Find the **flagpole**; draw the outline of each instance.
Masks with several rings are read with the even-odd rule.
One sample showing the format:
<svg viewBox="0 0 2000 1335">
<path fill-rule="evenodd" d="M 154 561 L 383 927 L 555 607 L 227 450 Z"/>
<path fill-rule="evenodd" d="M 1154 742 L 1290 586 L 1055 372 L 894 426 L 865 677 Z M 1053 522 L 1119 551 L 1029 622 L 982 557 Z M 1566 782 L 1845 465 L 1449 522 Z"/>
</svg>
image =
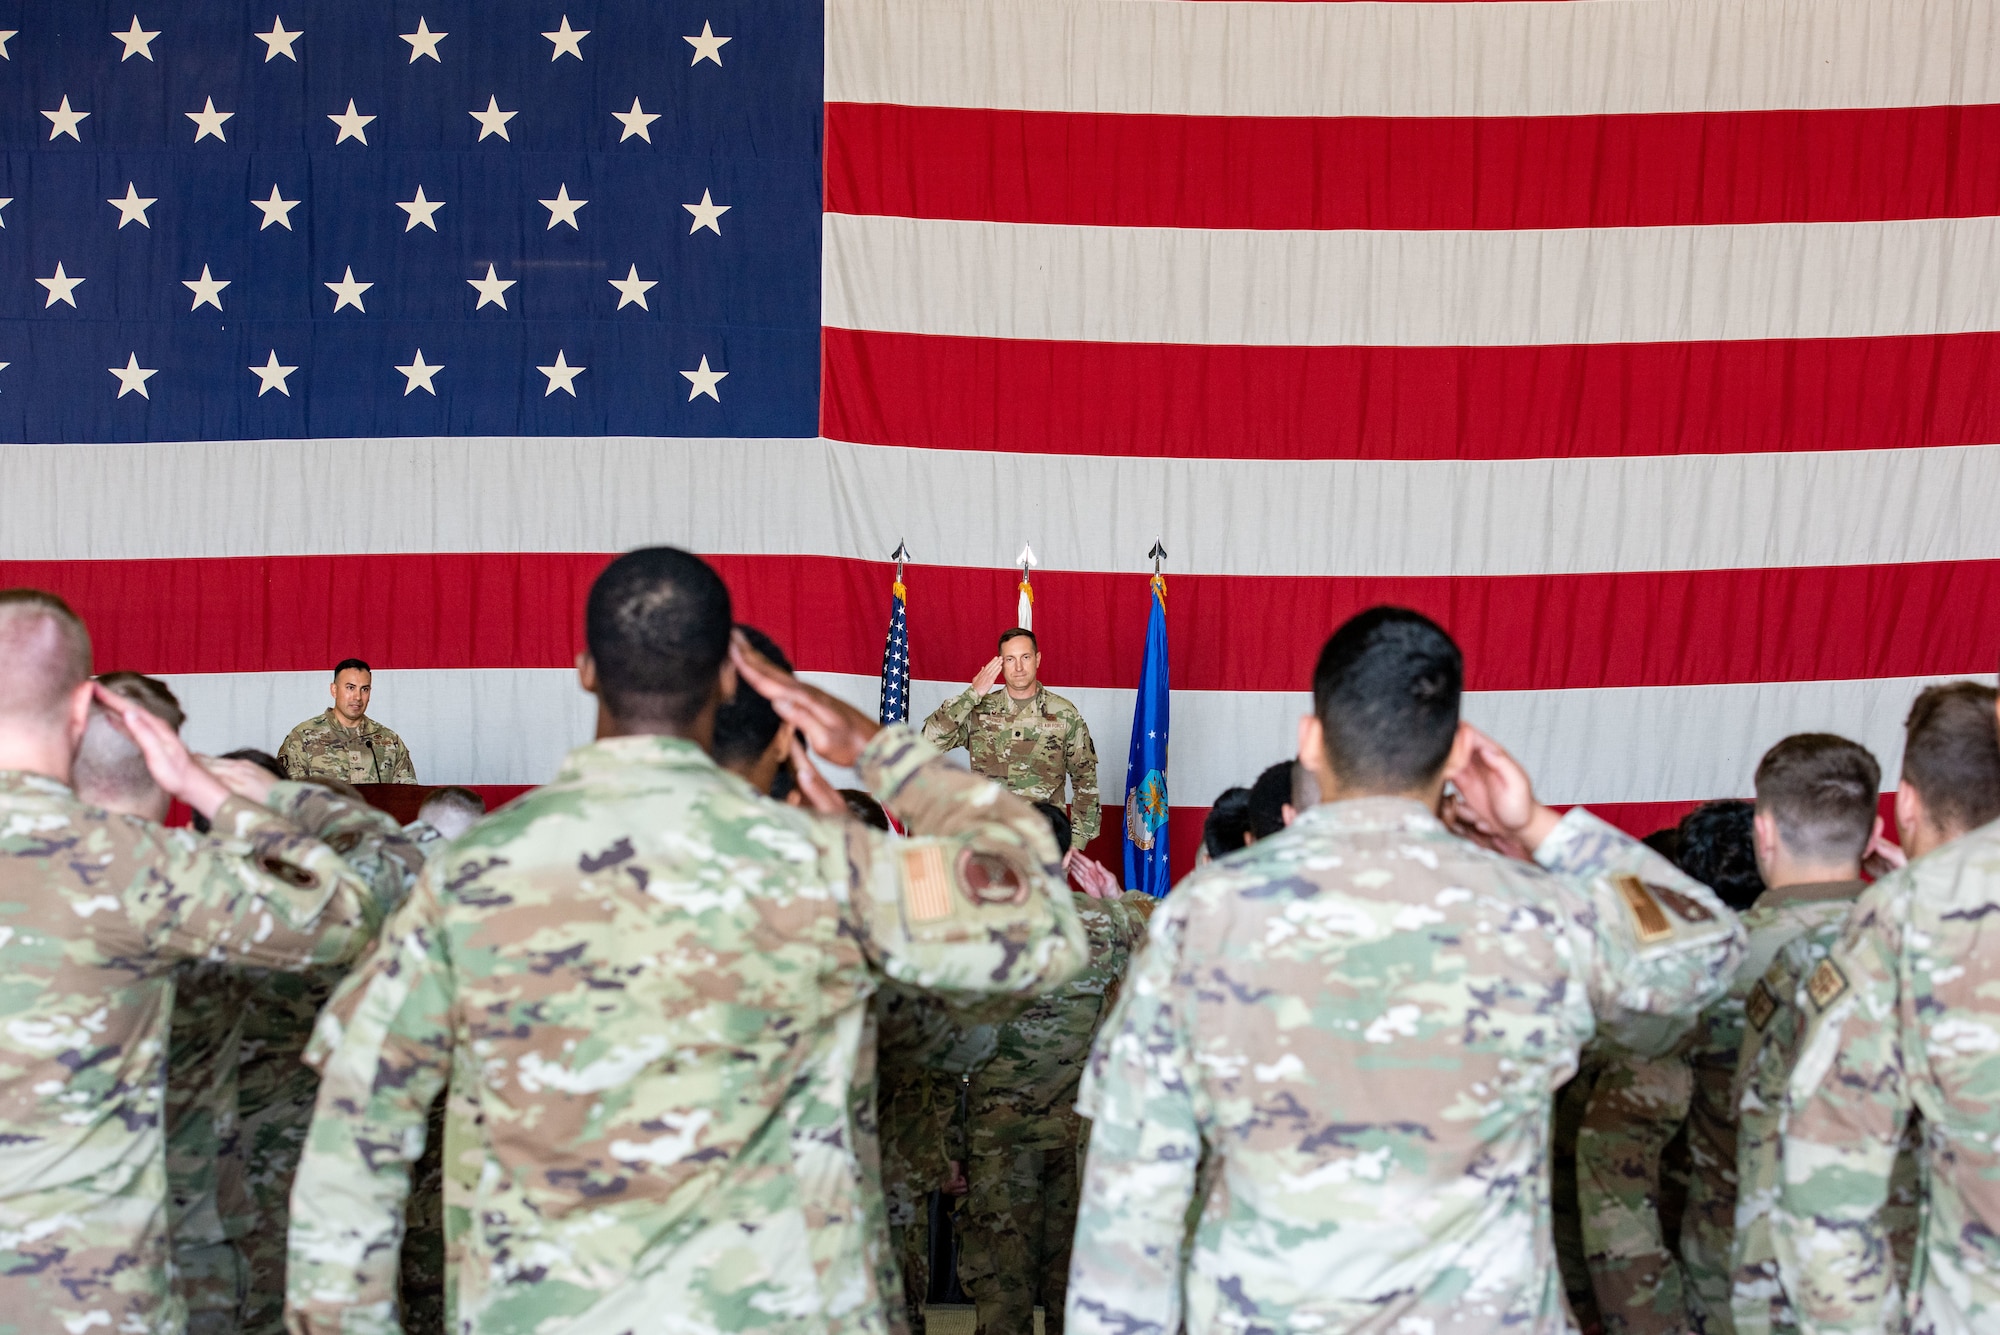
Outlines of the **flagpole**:
<svg viewBox="0 0 2000 1335">
<path fill-rule="evenodd" d="M 1034 595 L 1030 575 L 1031 570 L 1038 564 L 1030 545 L 1025 543 L 1016 560 L 1021 574 L 1018 587 L 1017 616 L 1016 624 L 1021 628 L 1032 631 Z"/>
</svg>

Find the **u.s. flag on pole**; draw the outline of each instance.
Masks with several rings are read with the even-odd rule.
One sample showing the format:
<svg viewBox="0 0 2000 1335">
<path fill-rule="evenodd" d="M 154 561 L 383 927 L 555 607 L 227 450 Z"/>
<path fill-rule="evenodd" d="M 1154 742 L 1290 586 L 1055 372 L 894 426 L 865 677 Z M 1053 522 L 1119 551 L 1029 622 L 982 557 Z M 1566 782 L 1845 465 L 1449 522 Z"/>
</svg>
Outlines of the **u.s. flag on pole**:
<svg viewBox="0 0 2000 1335">
<path fill-rule="evenodd" d="M 986 662 L 1033 536 L 1045 680 L 1082 707 L 1099 741 L 1127 735 L 1144 642 L 1145 551 L 1157 535 L 1174 551 L 1175 838 L 1192 840 L 1209 797 L 1290 753 L 1314 651 L 1332 624 L 1380 600 L 1435 614 L 1467 649 L 1470 716 L 1519 750 L 1550 800 L 1588 802 L 1643 830 L 1694 799 L 1746 793 L 1756 756 L 1788 731 L 1828 728 L 1867 741 L 1895 774 L 1901 717 L 1918 682 L 1993 669 L 2000 627 L 2000 9 L 1987 0 L 1528 0 L 1522 3 L 1206 3 L 1164 0 L 398 0 L 394 3 L 23 0 L 0 19 L 0 343 L 0 579 L 63 591 L 93 623 L 101 665 L 168 674 L 202 746 L 268 745 L 321 706 L 330 665 L 351 654 L 377 664 L 373 712 L 408 739 L 426 781 L 537 783 L 591 724 L 573 675 L 583 590 L 611 551 L 665 540 L 711 555 L 751 620 L 863 709 L 879 700 L 881 556 L 905 536 L 928 562 L 917 718 Z"/>
</svg>

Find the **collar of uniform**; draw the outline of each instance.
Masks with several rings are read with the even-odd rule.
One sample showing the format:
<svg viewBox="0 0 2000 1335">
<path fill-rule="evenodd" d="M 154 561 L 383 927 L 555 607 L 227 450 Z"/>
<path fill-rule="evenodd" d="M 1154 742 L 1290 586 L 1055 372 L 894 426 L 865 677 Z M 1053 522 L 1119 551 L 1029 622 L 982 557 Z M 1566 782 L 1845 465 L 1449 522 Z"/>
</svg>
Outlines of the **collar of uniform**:
<svg viewBox="0 0 2000 1335">
<path fill-rule="evenodd" d="M 1786 903 L 1856 899 L 1866 887 L 1864 882 L 1857 880 L 1803 883 L 1765 889 L 1755 902 L 1755 908 L 1773 908 Z"/>
<path fill-rule="evenodd" d="M 1416 799 L 1396 796 L 1371 796 L 1319 804 L 1301 814 L 1290 828 L 1320 831 L 1401 830 L 1426 833 L 1442 831 L 1443 827 L 1433 812 Z"/>
<path fill-rule="evenodd" d="M 632 735 L 597 740 L 575 749 L 566 758 L 557 781 L 639 769 L 675 768 L 717 770 L 714 760 L 692 740 L 659 735 Z"/>
<path fill-rule="evenodd" d="M 1034 692 L 1025 699 L 1016 699 L 1003 689 L 998 695 L 1005 703 L 1005 708 L 1010 716 L 1032 711 L 1039 712 L 1043 703 L 1046 688 L 1039 682 Z"/>
<path fill-rule="evenodd" d="M 380 731 L 381 727 L 372 717 L 364 715 L 357 728 L 348 729 L 339 719 L 335 710 L 330 706 L 323 714 L 323 719 L 329 728 L 338 736 L 357 738 L 371 735 Z"/>
<path fill-rule="evenodd" d="M 67 785 L 48 776 L 34 772 L 13 770 L 0 770 L 0 793 L 12 794 L 25 793 L 74 798 L 73 790 Z"/>
</svg>

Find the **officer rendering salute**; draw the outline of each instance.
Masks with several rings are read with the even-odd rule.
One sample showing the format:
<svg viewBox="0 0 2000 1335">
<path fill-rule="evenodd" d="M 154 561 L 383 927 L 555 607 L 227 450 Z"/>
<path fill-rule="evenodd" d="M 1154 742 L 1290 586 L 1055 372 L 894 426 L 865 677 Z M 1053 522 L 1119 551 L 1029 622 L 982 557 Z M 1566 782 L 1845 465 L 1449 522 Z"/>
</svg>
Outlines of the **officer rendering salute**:
<svg viewBox="0 0 2000 1335">
<path fill-rule="evenodd" d="M 418 782 L 408 747 L 395 732 L 366 716 L 372 692 L 372 669 L 361 659 L 349 658 L 336 665 L 330 691 L 334 704 L 320 715 L 299 724 L 286 737 L 278 756 L 292 781 L 336 779 L 348 783 L 414 783 Z"/>
<path fill-rule="evenodd" d="M 1033 631 L 1016 626 L 1000 634 L 998 655 L 981 670 L 968 689 L 939 707 L 923 724 L 923 738 L 943 752 L 962 746 L 968 750 L 972 768 L 1030 802 L 1045 801 L 1063 805 L 1066 777 L 1070 788 L 1069 812 L 1074 848 L 1080 850 L 1099 834 L 1101 822 L 1095 749 L 1083 716 L 1071 702 L 1047 690 L 1039 681 L 1041 654 Z M 987 694 L 1004 675 L 1005 691 Z"/>
<path fill-rule="evenodd" d="M 1551 1233 L 1549 1148 L 1552 1095 L 1576 1070 L 1580 1049 L 1600 1034 L 1643 1054 L 1664 1051 L 1726 987 L 1745 943 L 1739 922 L 1713 895 L 1649 850 L 1578 808 L 1561 817 L 1536 801 L 1525 772 L 1493 742 L 1459 721 L 1462 656 L 1443 630 L 1414 612 L 1380 607 L 1346 622 L 1324 646 L 1313 678 L 1315 714 L 1301 722 L 1300 761 L 1314 770 L 1324 798 L 1283 831 L 1189 876 L 1153 915 L 1149 941 L 1094 1049 L 1077 1107 L 1093 1124 L 1068 1292 L 1068 1335 L 1217 1335 L 1221 1332 L 1571 1331 Z M 1450 778 L 1480 839 L 1508 857 L 1457 836 L 1437 815 Z"/>
</svg>

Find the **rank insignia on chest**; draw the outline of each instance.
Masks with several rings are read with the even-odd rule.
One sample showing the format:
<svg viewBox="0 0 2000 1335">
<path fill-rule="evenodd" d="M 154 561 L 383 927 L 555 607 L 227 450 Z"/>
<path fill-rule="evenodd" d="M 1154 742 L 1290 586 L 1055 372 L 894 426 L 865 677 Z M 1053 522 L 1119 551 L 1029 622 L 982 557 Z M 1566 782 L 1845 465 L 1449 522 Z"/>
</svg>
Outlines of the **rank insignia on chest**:
<svg viewBox="0 0 2000 1335">
<path fill-rule="evenodd" d="M 1848 990 L 1849 983 L 1842 970 L 1829 959 L 1822 959 L 1808 979 L 1806 986 L 1807 994 L 1817 1008 L 1823 1011 Z"/>
<path fill-rule="evenodd" d="M 1761 1032 L 1767 1027 L 1778 1006 L 1777 1000 L 1765 982 L 1760 977 L 1746 1000 L 1746 1018 L 1751 1027 Z"/>
<path fill-rule="evenodd" d="M 1655 895 L 1655 889 L 1635 876 L 1622 873 L 1612 879 L 1630 916 L 1639 941 L 1643 944 L 1649 944 L 1673 936 L 1673 925 Z"/>
</svg>

